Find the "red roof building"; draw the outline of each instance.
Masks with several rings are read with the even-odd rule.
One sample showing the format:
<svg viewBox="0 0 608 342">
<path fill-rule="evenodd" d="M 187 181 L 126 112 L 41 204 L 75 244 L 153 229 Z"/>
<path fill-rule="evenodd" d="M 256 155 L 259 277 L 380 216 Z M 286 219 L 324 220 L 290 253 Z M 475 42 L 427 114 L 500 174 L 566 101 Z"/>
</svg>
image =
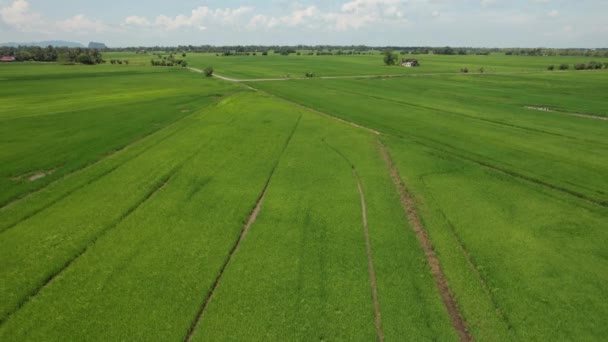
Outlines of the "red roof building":
<svg viewBox="0 0 608 342">
<path fill-rule="evenodd" d="M 4 56 L 0 58 L 0 62 L 14 62 L 16 60 L 15 57 L 9 56 Z"/>
</svg>

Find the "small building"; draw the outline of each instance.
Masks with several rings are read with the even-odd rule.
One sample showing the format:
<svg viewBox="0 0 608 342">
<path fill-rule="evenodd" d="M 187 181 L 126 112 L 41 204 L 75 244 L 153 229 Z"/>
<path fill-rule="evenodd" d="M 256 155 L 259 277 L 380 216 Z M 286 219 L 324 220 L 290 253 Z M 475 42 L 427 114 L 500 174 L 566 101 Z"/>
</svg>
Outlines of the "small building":
<svg viewBox="0 0 608 342">
<path fill-rule="evenodd" d="M 404 59 L 403 61 L 402 59 L 401 65 L 404 67 L 416 67 L 420 66 L 420 65 L 417 59 Z"/>
<path fill-rule="evenodd" d="M 0 62 L 12 62 L 16 61 L 15 57 L 9 56 L 2 56 L 4 57 L 0 57 Z"/>
</svg>

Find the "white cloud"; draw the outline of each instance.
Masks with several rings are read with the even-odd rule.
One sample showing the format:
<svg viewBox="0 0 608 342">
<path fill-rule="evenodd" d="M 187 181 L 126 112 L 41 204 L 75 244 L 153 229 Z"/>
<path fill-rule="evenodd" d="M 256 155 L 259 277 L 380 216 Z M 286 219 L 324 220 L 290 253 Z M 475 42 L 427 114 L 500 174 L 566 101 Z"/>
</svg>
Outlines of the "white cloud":
<svg viewBox="0 0 608 342">
<path fill-rule="evenodd" d="M 554 9 L 547 13 L 547 16 L 552 17 L 558 17 L 559 15 L 559 11 Z"/>
<path fill-rule="evenodd" d="M 271 29 L 278 26 L 285 27 L 301 27 L 331 29 L 337 31 L 346 31 L 352 29 L 359 29 L 379 22 L 396 23 L 406 23 L 405 12 L 406 1 L 400 0 L 353 0 L 348 2 L 343 3 L 338 11 L 328 12 L 322 12 L 317 6 L 303 6 L 299 4 L 295 4 L 292 10 L 289 14 L 278 17 L 270 17 L 263 15 L 257 15 L 252 18 L 247 26 L 248 29 L 257 29 L 262 28 Z"/>
<path fill-rule="evenodd" d="M 244 6 L 236 8 L 224 8 L 212 9 L 206 6 L 202 6 L 193 9 L 189 15 L 179 15 L 172 17 L 165 15 L 159 15 L 154 20 L 150 20 L 144 17 L 136 16 L 130 16 L 124 19 L 125 25 L 138 26 L 154 26 L 167 31 L 173 31 L 185 28 L 195 28 L 201 30 L 205 30 L 207 24 L 230 25 L 236 25 L 241 22 L 244 16 L 252 12 L 253 8 Z"/>
<path fill-rule="evenodd" d="M 17 30 L 26 32 L 31 31 L 36 31 L 40 27 L 41 21 L 41 15 L 31 11 L 29 2 L 25 0 L 15 0 L 9 6 L 0 9 L 0 17 L 5 24 Z"/>
<path fill-rule="evenodd" d="M 101 21 L 97 20 L 90 19 L 82 14 L 78 14 L 71 18 L 57 22 L 56 26 L 60 31 L 78 33 L 85 33 L 96 32 L 98 33 L 108 31 L 109 27 Z"/>
<path fill-rule="evenodd" d="M 149 26 L 151 23 L 147 18 L 138 16 L 130 16 L 124 19 L 126 20 L 124 21 L 126 25 L 141 26 Z"/>
</svg>

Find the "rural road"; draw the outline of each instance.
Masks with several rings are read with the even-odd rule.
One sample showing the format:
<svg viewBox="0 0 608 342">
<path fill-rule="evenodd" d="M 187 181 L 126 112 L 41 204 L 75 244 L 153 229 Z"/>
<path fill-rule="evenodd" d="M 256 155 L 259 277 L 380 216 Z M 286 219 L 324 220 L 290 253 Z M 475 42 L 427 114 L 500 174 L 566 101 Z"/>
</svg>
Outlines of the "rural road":
<svg viewBox="0 0 608 342">
<path fill-rule="evenodd" d="M 389 75 L 358 75 L 336 76 L 323 76 L 313 77 L 316 79 L 354 79 L 377 78 L 391 78 L 414 77 L 446 76 L 464 75 L 504 75 L 527 74 L 552 73 L 568 72 L 566 71 L 514 71 L 510 72 L 494 72 L 476 73 L 472 72 L 468 73 L 457 72 L 443 73 L 429 73 L 411 74 Z M 305 77 L 275 78 L 265 78 L 243 79 L 232 78 L 214 73 L 212 76 L 226 81 L 238 83 L 255 82 L 278 81 L 299 80 L 310 79 Z M 189 70 L 198 73 L 203 73 L 203 71 L 196 68 L 188 67 Z"/>
</svg>

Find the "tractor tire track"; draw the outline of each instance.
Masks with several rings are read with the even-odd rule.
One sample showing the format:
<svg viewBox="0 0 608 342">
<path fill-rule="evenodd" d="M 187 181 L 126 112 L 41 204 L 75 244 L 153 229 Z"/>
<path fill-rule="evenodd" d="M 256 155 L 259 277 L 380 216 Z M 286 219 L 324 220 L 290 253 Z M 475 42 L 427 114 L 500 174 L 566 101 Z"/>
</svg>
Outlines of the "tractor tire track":
<svg viewBox="0 0 608 342">
<path fill-rule="evenodd" d="M 113 229 L 139 209 L 144 204 L 165 187 L 177 171 L 178 167 L 170 172 L 153 186 L 146 194 L 143 198 L 131 207 L 112 223 L 103 229 L 77 254 L 67 261 L 55 272 L 47 277 L 41 285 L 32 291 L 30 293 L 15 309 L 7 314 L 4 318 L 0 320 L 0 326 L 9 319 L 42 291 L 53 283 L 55 279 L 65 272 L 71 265 L 88 251 L 100 238 Z"/>
<path fill-rule="evenodd" d="M 608 200 L 603 200 L 591 197 L 585 194 L 563 187 L 546 182 L 539 179 L 509 170 L 474 158 L 451 151 L 446 148 L 441 148 L 422 141 L 425 140 L 435 144 L 448 147 L 448 145 L 429 138 L 422 138 L 413 135 L 409 135 L 410 141 L 422 146 L 432 149 L 481 166 L 486 169 L 514 178 L 529 182 L 542 187 L 568 195 L 572 196 L 590 203 L 604 207 L 608 207 Z M 489 161 L 489 158 L 481 155 L 477 155 L 480 159 L 484 158 Z M 405 137 L 401 135 L 393 135 L 400 139 L 405 139 Z"/>
<path fill-rule="evenodd" d="M 184 339 L 187 342 L 192 341 L 194 334 L 199 327 L 204 317 L 206 311 L 213 298 L 216 291 L 219 286 L 227 268 L 235 255 L 244 239 L 257 219 L 264 201 L 273 176 L 294 135 L 298 128 L 302 118 L 302 115 L 300 115 L 285 143 L 281 152 L 267 179 L 263 189 L 246 223 L 243 227 L 239 236 L 232 247 L 226 259 L 222 265 L 216 278 L 205 298 L 201 306 L 189 328 Z"/>
<path fill-rule="evenodd" d="M 458 334 L 460 341 L 467 342 L 472 341 L 473 338 L 461 313 L 455 298 L 450 288 L 446 277 L 442 270 L 440 262 L 434 250 L 430 239 L 426 231 L 418 214 L 414 199 L 407 190 L 386 146 L 378 141 L 380 152 L 388 167 L 391 177 L 400 196 L 402 205 L 407 216 L 408 220 L 418 239 L 424 252 L 426 258 L 443 303 L 452 322 L 454 328 Z"/>
<path fill-rule="evenodd" d="M 425 180 L 426 177 L 436 175 L 441 175 L 453 173 L 455 170 L 445 172 L 433 172 L 422 175 L 419 178 L 422 183 L 427 190 L 428 195 L 431 201 L 435 203 L 441 216 L 447 224 L 450 232 L 456 242 L 457 245 L 464 257 L 469 267 L 476 276 L 483 290 L 492 304 L 498 317 L 503 321 L 509 331 L 514 335 L 518 334 L 508 316 L 501 308 L 497 299 L 491 291 L 485 276 L 482 274 L 473 258 L 468 250 L 465 246 L 463 241 L 457 232 L 454 225 L 449 219 L 443 210 L 439 207 L 439 203 L 434 196 Z"/>
<path fill-rule="evenodd" d="M 382 328 L 382 324 L 380 306 L 378 295 L 377 284 L 374 265 L 367 215 L 367 209 L 364 191 L 360 177 L 357 172 L 354 164 L 341 152 L 338 149 L 327 143 L 325 139 L 321 140 L 332 150 L 338 154 L 341 158 L 345 160 L 351 169 L 353 176 L 357 182 L 357 186 L 360 197 L 362 214 L 362 222 L 366 246 L 366 254 L 368 262 L 368 270 L 370 281 L 370 285 L 372 293 L 372 298 L 374 310 L 374 318 L 376 330 L 377 341 L 384 341 L 384 336 Z"/>
</svg>

